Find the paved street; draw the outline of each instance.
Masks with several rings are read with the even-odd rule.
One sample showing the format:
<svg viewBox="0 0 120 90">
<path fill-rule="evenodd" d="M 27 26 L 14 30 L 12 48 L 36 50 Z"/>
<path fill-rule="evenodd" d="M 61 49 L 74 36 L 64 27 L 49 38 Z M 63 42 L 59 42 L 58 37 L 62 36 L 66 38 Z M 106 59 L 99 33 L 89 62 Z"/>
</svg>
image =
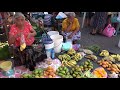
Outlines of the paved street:
<svg viewBox="0 0 120 90">
<path fill-rule="evenodd" d="M 83 27 L 85 28 L 81 29 L 82 34 L 81 37 L 81 45 L 83 46 L 87 46 L 94 45 L 95 44 L 100 46 L 102 50 L 103 49 L 104 49 L 108 50 L 113 53 L 119 53 L 120 55 L 120 48 L 117 47 L 120 37 L 120 34 L 117 35 L 117 36 L 109 38 L 101 35 L 94 35 L 96 36 L 88 34 L 90 33 L 92 29 L 89 27 L 85 27 L 87 28 Z M 79 20 L 82 26 L 82 18 L 79 18 Z"/>
</svg>

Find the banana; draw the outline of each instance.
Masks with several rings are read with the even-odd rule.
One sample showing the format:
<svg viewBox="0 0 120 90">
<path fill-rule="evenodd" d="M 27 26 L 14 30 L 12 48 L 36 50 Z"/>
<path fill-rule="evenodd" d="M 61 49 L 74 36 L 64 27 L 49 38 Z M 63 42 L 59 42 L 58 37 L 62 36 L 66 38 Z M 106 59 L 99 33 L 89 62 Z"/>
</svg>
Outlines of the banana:
<svg viewBox="0 0 120 90">
<path fill-rule="evenodd" d="M 109 52 L 106 50 L 102 50 L 102 53 L 101 51 L 100 56 L 109 56 Z"/>
<path fill-rule="evenodd" d="M 20 47 L 20 51 L 22 51 L 26 48 L 26 44 L 24 42 Z"/>
</svg>

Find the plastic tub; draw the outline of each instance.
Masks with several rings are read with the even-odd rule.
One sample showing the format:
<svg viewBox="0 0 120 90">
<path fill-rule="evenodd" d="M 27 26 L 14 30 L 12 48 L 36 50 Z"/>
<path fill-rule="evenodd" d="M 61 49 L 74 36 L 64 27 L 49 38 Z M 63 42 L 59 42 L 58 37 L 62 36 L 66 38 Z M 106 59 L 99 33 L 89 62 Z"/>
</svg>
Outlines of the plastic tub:
<svg viewBox="0 0 120 90">
<path fill-rule="evenodd" d="M 50 31 L 46 33 L 50 36 L 53 35 L 59 35 L 59 32 L 57 31 Z"/>
<path fill-rule="evenodd" d="M 61 35 L 54 35 L 50 36 L 54 43 L 54 47 L 55 53 L 60 53 L 62 48 L 63 40 L 63 36 Z"/>
</svg>

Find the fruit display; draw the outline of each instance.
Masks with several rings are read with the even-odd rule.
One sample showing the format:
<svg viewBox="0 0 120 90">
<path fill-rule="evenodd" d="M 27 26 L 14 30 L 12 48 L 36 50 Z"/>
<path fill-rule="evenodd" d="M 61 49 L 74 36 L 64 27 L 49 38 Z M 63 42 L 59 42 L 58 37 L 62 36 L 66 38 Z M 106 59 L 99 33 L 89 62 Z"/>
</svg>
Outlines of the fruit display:
<svg viewBox="0 0 120 90">
<path fill-rule="evenodd" d="M 83 74 L 82 71 L 82 70 L 78 64 L 77 66 L 73 67 L 70 72 L 73 77 L 76 78 L 81 78 L 82 74 Z"/>
<path fill-rule="evenodd" d="M 36 69 L 32 72 L 33 79 L 34 78 L 42 78 L 43 76 L 44 70 L 40 68 Z"/>
<path fill-rule="evenodd" d="M 82 59 L 82 55 L 79 53 L 74 53 L 76 54 L 72 56 L 71 59 L 77 61 L 81 60 Z"/>
<path fill-rule="evenodd" d="M 28 73 L 21 75 L 21 78 L 33 78 L 32 74 L 26 74 Z"/>
<path fill-rule="evenodd" d="M 1 43 L 0 41 L 0 60 L 5 59 L 9 57 L 10 57 L 9 47 L 8 42 Z M 11 50 L 11 52 L 12 52 L 12 51 Z"/>
<path fill-rule="evenodd" d="M 106 56 L 108 57 L 104 57 L 103 60 L 107 60 L 110 61 L 115 62 L 115 59 L 111 56 Z"/>
<path fill-rule="evenodd" d="M 87 57 L 85 58 L 95 61 L 97 61 L 97 57 L 94 55 L 88 55 L 84 57 Z"/>
<path fill-rule="evenodd" d="M 92 75 L 94 74 L 89 71 L 91 70 L 84 71 L 83 67 L 78 65 L 77 65 L 73 68 L 72 68 L 70 72 L 73 77 L 76 78 L 96 78 L 95 75 Z"/>
<path fill-rule="evenodd" d="M 97 53 L 100 51 L 100 46 L 96 45 L 93 45 L 86 48 L 92 51 L 92 52 Z"/>
<path fill-rule="evenodd" d="M 110 71 L 112 72 L 110 73 L 116 72 L 114 73 L 119 73 L 120 71 L 116 64 L 114 64 L 110 61 L 104 60 L 100 60 L 102 61 L 98 61 L 99 65 L 100 65 L 104 68 L 105 68 Z"/>
<path fill-rule="evenodd" d="M 116 60 L 116 61 L 120 61 L 120 55 L 118 54 L 116 55 L 112 55 L 110 56 Z"/>
<path fill-rule="evenodd" d="M 74 60 L 69 60 L 71 61 L 63 61 L 62 63 L 64 66 L 73 67 L 78 63 Z"/>
<path fill-rule="evenodd" d="M 106 50 L 102 50 L 100 54 L 98 55 L 106 57 L 109 56 L 109 52 Z"/>
<path fill-rule="evenodd" d="M 48 66 L 46 70 L 44 72 L 44 77 L 49 78 L 55 78 L 56 76 L 56 71 L 54 70 L 55 69 L 50 66 Z"/>
<path fill-rule="evenodd" d="M 116 63 L 117 66 L 120 70 L 120 64 Z"/>
<path fill-rule="evenodd" d="M 92 55 L 94 53 L 92 51 L 87 49 L 83 49 L 83 51 L 85 54 Z"/>
<path fill-rule="evenodd" d="M 67 53 L 67 54 L 73 56 L 71 55 L 75 55 L 76 51 L 74 49 L 70 49 Z"/>
<path fill-rule="evenodd" d="M 86 61 L 82 63 L 83 68 L 85 71 L 93 69 L 93 63 L 89 60 Z"/>
<path fill-rule="evenodd" d="M 58 58 L 59 59 L 62 61 L 70 61 L 71 59 L 71 57 L 67 54 L 62 54 L 64 55 L 59 55 Z"/>
<path fill-rule="evenodd" d="M 70 74 L 69 69 L 67 67 L 63 66 L 62 66 L 58 68 L 56 72 L 56 74 L 62 78 L 73 78 Z"/>
<path fill-rule="evenodd" d="M 43 78 L 43 76 L 44 70 L 40 68 L 39 69 L 35 69 L 32 73 L 33 74 L 27 74 L 27 73 L 22 75 L 21 77 L 24 78 Z"/>
<path fill-rule="evenodd" d="M 82 76 L 81 78 L 97 78 L 96 75 L 95 75 L 91 72 L 90 71 L 90 70 L 86 71 L 85 71 Z"/>
<path fill-rule="evenodd" d="M 104 68 L 100 67 L 101 68 L 96 68 L 93 72 L 94 75 L 98 78 L 107 78 L 107 73 Z"/>
</svg>

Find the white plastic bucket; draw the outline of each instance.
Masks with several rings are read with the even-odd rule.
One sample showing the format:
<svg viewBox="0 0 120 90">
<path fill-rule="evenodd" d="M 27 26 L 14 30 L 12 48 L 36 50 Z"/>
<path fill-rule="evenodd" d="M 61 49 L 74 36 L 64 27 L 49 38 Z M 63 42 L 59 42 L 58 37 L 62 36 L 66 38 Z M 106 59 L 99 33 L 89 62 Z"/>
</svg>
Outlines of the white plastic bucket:
<svg viewBox="0 0 120 90">
<path fill-rule="evenodd" d="M 54 48 L 54 42 L 50 44 L 45 44 L 45 49 L 49 49 Z"/>
<path fill-rule="evenodd" d="M 46 33 L 50 36 L 53 35 L 59 35 L 59 32 L 57 31 L 50 31 Z"/>
<path fill-rule="evenodd" d="M 64 43 L 60 43 L 58 46 L 54 47 L 55 54 L 56 53 L 60 53 L 62 48 L 62 44 Z"/>
<path fill-rule="evenodd" d="M 62 48 L 63 38 L 63 36 L 61 35 L 54 35 L 50 36 L 54 43 L 54 49 L 55 53 L 60 53 Z"/>
</svg>

